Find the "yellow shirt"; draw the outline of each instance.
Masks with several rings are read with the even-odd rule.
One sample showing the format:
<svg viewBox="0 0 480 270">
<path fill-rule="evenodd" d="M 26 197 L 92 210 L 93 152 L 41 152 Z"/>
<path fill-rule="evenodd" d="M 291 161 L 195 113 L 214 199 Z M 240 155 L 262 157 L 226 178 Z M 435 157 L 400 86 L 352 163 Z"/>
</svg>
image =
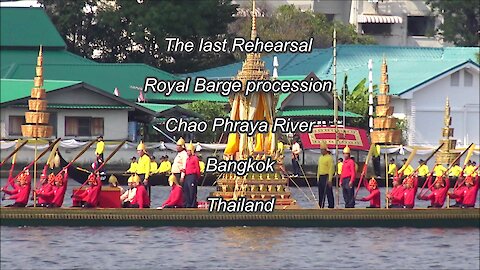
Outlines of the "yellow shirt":
<svg viewBox="0 0 480 270">
<path fill-rule="evenodd" d="M 104 141 L 99 141 L 98 143 L 97 141 L 95 153 L 96 154 L 98 155 L 103 154 L 105 148 L 105 144 Z"/>
<path fill-rule="evenodd" d="M 203 173 L 204 173 L 205 169 L 205 163 L 203 161 L 199 161 L 200 172 Z"/>
<path fill-rule="evenodd" d="M 325 154 L 327 155 L 320 155 L 318 163 L 317 176 L 317 180 L 318 180 L 320 175 L 323 175 L 328 174 L 328 181 L 331 183 L 334 172 L 334 168 L 333 159 L 331 155 L 329 154 Z"/>
<path fill-rule="evenodd" d="M 461 175 L 462 169 L 460 166 L 456 165 L 454 166 L 450 169 L 449 176 L 455 177 L 459 177 L 460 173 Z"/>
<path fill-rule="evenodd" d="M 283 143 L 279 141 L 277 144 L 277 151 L 280 155 L 283 154 L 284 150 L 284 145 Z"/>
<path fill-rule="evenodd" d="M 158 168 L 158 163 L 157 165 L 156 161 L 151 161 L 150 164 L 150 172 L 155 173 L 157 172 Z"/>
<path fill-rule="evenodd" d="M 399 172 L 403 172 L 403 175 L 408 176 L 413 173 L 414 170 L 412 166 L 410 165 L 409 164 L 406 168 L 405 165 L 403 165 L 399 171 Z"/>
<path fill-rule="evenodd" d="M 126 171 L 128 172 L 135 173 L 137 169 L 138 163 L 136 162 L 131 162 L 130 164 L 130 168 Z"/>
<path fill-rule="evenodd" d="M 433 170 L 434 170 L 434 175 L 437 176 L 442 176 L 445 171 L 447 171 L 447 170 L 444 166 L 440 164 L 441 165 L 436 165 Z"/>
<path fill-rule="evenodd" d="M 139 174 L 145 174 L 145 178 L 148 178 L 150 174 L 150 165 L 151 161 L 148 155 L 147 154 L 143 154 L 138 160 L 138 163 L 136 172 Z"/>
<path fill-rule="evenodd" d="M 157 171 L 159 173 L 166 173 L 170 171 L 171 169 L 171 165 L 170 161 L 165 161 L 161 162 L 159 167 Z"/>
<path fill-rule="evenodd" d="M 337 164 L 337 174 L 340 175 L 341 175 L 343 164 L 343 162 L 341 162 Z"/>
<path fill-rule="evenodd" d="M 429 169 L 427 165 L 425 164 L 424 164 L 420 166 L 418 170 L 418 176 L 423 177 L 427 176 L 429 172 Z"/>
<path fill-rule="evenodd" d="M 388 174 L 390 175 L 394 175 L 396 172 L 397 167 L 396 164 L 392 163 L 394 164 L 389 164 L 388 167 Z"/>
</svg>

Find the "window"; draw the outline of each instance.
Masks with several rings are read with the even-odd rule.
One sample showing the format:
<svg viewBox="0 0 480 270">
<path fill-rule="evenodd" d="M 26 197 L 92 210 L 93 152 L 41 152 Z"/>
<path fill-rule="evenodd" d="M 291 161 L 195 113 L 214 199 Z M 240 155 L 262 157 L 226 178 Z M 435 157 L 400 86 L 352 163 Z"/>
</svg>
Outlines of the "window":
<svg viewBox="0 0 480 270">
<path fill-rule="evenodd" d="M 371 23 L 363 23 L 365 24 L 361 24 L 362 28 L 363 34 L 378 35 L 391 35 L 391 28 L 392 24 Z"/>
<path fill-rule="evenodd" d="M 460 74 L 460 72 L 458 71 L 454 73 L 450 76 L 451 81 L 450 82 L 451 86 L 459 86 Z"/>
<path fill-rule="evenodd" d="M 465 70 L 464 73 L 464 86 L 472 86 L 473 84 L 473 76 L 472 74 Z"/>
<path fill-rule="evenodd" d="M 423 16 L 409 16 L 407 19 L 407 32 L 408 36 L 433 36 L 434 34 L 434 19 L 433 17 Z"/>
<path fill-rule="evenodd" d="M 8 134 L 12 136 L 21 136 L 22 134 L 21 129 L 21 125 L 25 123 L 25 117 L 23 116 L 9 116 L 9 129 Z"/>
<path fill-rule="evenodd" d="M 84 136 L 86 137 L 103 135 L 104 127 L 104 118 L 78 117 L 65 117 L 65 136 Z"/>
</svg>

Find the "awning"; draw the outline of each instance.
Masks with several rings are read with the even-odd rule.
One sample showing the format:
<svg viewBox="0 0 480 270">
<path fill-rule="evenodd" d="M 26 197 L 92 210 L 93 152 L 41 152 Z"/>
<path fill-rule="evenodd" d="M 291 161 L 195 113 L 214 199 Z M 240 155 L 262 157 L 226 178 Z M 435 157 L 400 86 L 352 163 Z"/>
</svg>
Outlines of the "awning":
<svg viewBox="0 0 480 270">
<path fill-rule="evenodd" d="M 365 130 L 357 128 L 349 127 L 338 127 L 338 139 L 339 137 L 338 145 L 339 149 L 343 149 L 347 145 L 352 149 L 357 150 L 361 150 L 368 151 L 370 148 L 370 143 Z M 325 141 L 330 149 L 335 149 L 335 128 L 333 127 L 318 126 L 313 128 L 312 133 L 301 133 L 300 137 L 304 149 L 320 149 L 320 141 Z"/>
<path fill-rule="evenodd" d="M 400 24 L 403 22 L 402 17 L 398 16 L 378 15 L 359 15 L 358 18 L 358 23 L 377 23 L 392 24 L 396 24 L 396 23 Z"/>
</svg>

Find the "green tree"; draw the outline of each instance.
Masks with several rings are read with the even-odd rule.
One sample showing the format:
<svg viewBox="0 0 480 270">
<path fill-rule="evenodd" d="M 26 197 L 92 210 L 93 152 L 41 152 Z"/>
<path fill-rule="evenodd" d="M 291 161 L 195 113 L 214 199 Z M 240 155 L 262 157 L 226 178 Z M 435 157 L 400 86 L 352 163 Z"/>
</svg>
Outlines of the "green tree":
<svg viewBox="0 0 480 270">
<path fill-rule="evenodd" d="M 461 46 L 479 46 L 479 37 L 480 13 L 480 7 L 478 1 L 466 0 L 428 0 L 426 3 L 430 5 L 435 10 L 439 12 L 444 18 L 444 22 L 439 29 L 443 34 L 445 40 L 452 42 L 456 45 Z"/>
<path fill-rule="evenodd" d="M 368 120 L 369 122 L 368 113 L 368 105 L 369 107 L 368 100 L 369 95 L 368 92 L 368 88 L 366 84 L 367 79 L 365 78 L 356 85 L 352 92 L 346 92 L 345 101 L 345 110 L 361 115 L 362 117 L 349 119 L 349 125 L 365 129 L 368 129 Z M 374 90 L 378 87 L 374 84 Z"/>
<path fill-rule="evenodd" d="M 229 63 L 235 60 L 230 53 L 207 54 L 195 52 L 191 53 L 181 53 L 166 52 L 165 37 L 179 37 L 183 40 L 191 40 L 198 44 L 198 40 L 202 37 L 209 39 L 220 39 L 227 36 L 227 25 L 235 20 L 232 15 L 236 12 L 236 5 L 232 5 L 230 0 L 223 1 L 213 0 L 194 1 L 190 0 L 145 0 L 141 3 L 130 0 L 118 0 L 114 1 L 94 0 L 42 0 L 47 12 L 61 34 L 67 41 L 69 50 L 89 58 L 93 58 L 93 52 L 98 53 L 96 60 L 103 62 L 142 62 L 171 72 L 182 73 L 212 67 L 220 64 Z"/>
<path fill-rule="evenodd" d="M 324 14 L 316 13 L 309 11 L 304 12 L 292 5 L 284 5 L 279 7 L 271 17 L 261 17 L 257 18 L 257 31 L 259 36 L 264 40 L 305 40 L 314 37 L 313 48 L 324 48 L 332 46 L 332 35 L 334 26 L 337 30 L 337 42 L 340 44 L 371 44 L 375 43 L 373 38 L 369 36 L 356 33 L 353 25 L 328 21 Z M 230 27 L 230 32 L 237 36 L 241 36 L 245 38 L 249 38 L 251 29 L 250 18 L 238 18 Z"/>
<path fill-rule="evenodd" d="M 211 129 L 213 121 L 215 117 L 228 117 L 225 108 L 225 104 L 221 103 L 217 103 L 208 101 L 201 100 L 203 101 L 196 101 L 191 103 L 187 105 L 188 109 L 189 109 L 203 116 L 205 121 L 208 123 L 209 128 L 207 132 L 195 134 L 195 138 L 199 141 L 205 142 L 218 143 L 218 139 L 220 138 L 222 132 L 216 131 L 218 132 L 212 132 Z"/>
</svg>

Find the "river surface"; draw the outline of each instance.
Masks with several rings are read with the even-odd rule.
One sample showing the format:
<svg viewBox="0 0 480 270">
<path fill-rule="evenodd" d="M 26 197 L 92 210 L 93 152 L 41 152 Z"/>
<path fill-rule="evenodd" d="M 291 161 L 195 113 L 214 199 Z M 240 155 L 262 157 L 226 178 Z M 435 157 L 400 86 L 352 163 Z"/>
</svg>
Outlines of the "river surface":
<svg viewBox="0 0 480 270">
<path fill-rule="evenodd" d="M 127 227 L 112 228 L 102 227 L 1 227 L 0 269 L 11 269 L 215 269 L 400 269 L 480 269 L 480 230 L 476 228 L 448 229 L 435 228 L 427 229 L 405 228 L 291 228 L 245 227 L 202 228 L 166 227 L 155 228 Z M 292 188 L 293 195 L 301 206 L 307 208 L 314 206 L 313 192 L 307 187 L 302 189 Z M 158 206 L 168 197 L 169 187 L 152 187 L 153 206 Z M 199 187 L 199 200 L 204 200 L 214 187 Z M 65 202 L 65 206 L 71 205 L 70 195 L 72 187 L 79 186 L 71 180 Z M 427 202 L 417 201 L 418 207 L 426 207 Z M 363 188 L 358 195 L 363 196 L 368 194 Z M 368 203 L 361 202 L 356 207 L 365 207 Z M 316 187 L 312 187 L 317 199 Z M 3 200 L 2 206 L 8 202 Z"/>
</svg>

